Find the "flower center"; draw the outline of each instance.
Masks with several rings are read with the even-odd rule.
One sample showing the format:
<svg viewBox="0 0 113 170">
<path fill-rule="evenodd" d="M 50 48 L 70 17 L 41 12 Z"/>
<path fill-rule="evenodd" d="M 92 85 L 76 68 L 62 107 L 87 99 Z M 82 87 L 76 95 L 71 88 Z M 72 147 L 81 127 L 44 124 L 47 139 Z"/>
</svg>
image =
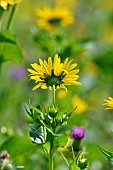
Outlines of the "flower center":
<svg viewBox="0 0 113 170">
<path fill-rule="evenodd" d="M 48 86 L 52 86 L 52 88 L 54 84 L 56 88 L 59 84 L 60 86 L 60 77 L 54 76 L 51 77 L 49 77 L 45 79 L 46 82 Z"/>
<path fill-rule="evenodd" d="M 63 83 L 62 80 L 65 76 L 64 72 L 62 72 L 62 74 L 58 76 L 55 75 L 53 69 L 52 71 L 52 75 L 50 76 L 46 76 L 45 74 L 45 78 L 44 81 L 47 85 L 48 86 L 54 87 L 52 86 L 55 85 L 55 87 L 56 87 Z"/>
<path fill-rule="evenodd" d="M 53 25 L 59 25 L 61 21 L 61 18 L 52 18 L 48 20 L 49 23 Z"/>
</svg>

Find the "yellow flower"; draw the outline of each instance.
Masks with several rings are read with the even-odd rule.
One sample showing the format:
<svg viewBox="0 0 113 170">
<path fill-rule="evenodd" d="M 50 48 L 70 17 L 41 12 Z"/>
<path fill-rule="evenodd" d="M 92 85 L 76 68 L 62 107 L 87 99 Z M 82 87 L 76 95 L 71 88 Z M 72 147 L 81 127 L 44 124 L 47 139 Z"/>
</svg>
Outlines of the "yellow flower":
<svg viewBox="0 0 113 170">
<path fill-rule="evenodd" d="M 109 24 L 108 26 L 107 24 L 107 27 L 104 31 L 103 29 L 103 33 L 102 36 L 105 41 L 110 44 L 113 44 L 113 26 Z"/>
<path fill-rule="evenodd" d="M 80 96 L 75 95 L 72 100 L 72 101 L 74 108 L 77 107 L 75 111 L 77 112 L 75 113 L 82 113 L 88 110 L 88 105 L 84 100 L 79 97 Z"/>
<path fill-rule="evenodd" d="M 2 7 L 5 11 L 7 8 L 8 4 L 7 0 L 0 0 L 0 7 Z"/>
<path fill-rule="evenodd" d="M 45 89 L 49 88 L 51 90 L 54 85 L 55 89 L 63 88 L 68 89 L 64 86 L 67 85 L 72 85 L 79 86 L 82 84 L 76 80 L 80 77 L 76 74 L 79 72 L 79 69 L 74 69 L 77 65 L 77 63 L 72 64 L 72 62 L 73 60 L 68 61 L 68 58 L 65 59 L 64 63 L 61 63 L 61 58 L 57 56 L 59 55 L 57 53 L 54 57 L 54 61 L 52 63 L 52 58 L 50 57 L 49 56 L 48 61 L 44 60 L 43 62 L 42 59 L 39 59 L 39 64 L 36 63 L 32 64 L 31 65 L 33 69 L 27 69 L 30 73 L 30 79 L 35 80 L 36 83 L 38 83 L 37 85 L 33 87 L 33 90 L 35 90 L 40 87 L 43 89 Z"/>
<path fill-rule="evenodd" d="M 113 9 L 113 1 L 111 0 L 109 0 L 109 3 L 105 0 L 101 2 L 101 6 L 104 11 L 105 9 L 105 13 L 107 11 L 112 11 Z"/>
<path fill-rule="evenodd" d="M 108 97 L 108 99 L 103 101 L 107 102 L 102 105 L 107 106 L 109 107 L 105 108 L 105 110 L 112 109 L 113 109 L 113 98 L 112 97 Z"/>
<path fill-rule="evenodd" d="M 5 10 L 7 10 L 7 7 L 10 5 L 15 5 L 21 1 L 22 0 L 0 0 L 0 7 L 1 7 Z"/>
<path fill-rule="evenodd" d="M 74 18 L 71 14 L 69 9 L 67 8 L 56 7 L 54 8 L 47 7 L 42 9 L 37 10 L 37 14 L 38 18 L 37 22 L 37 26 L 41 28 L 46 29 L 53 30 L 59 26 L 66 26 L 73 23 L 74 22 Z"/>
</svg>

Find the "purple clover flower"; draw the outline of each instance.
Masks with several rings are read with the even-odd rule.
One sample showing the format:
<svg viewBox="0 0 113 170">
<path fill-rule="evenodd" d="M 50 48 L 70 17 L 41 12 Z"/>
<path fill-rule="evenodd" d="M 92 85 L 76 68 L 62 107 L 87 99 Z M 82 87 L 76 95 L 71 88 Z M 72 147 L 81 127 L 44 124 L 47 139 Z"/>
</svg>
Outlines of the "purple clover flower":
<svg viewBox="0 0 113 170">
<path fill-rule="evenodd" d="M 80 140 L 83 139 L 86 133 L 85 129 L 81 127 L 77 126 L 73 128 L 71 133 L 73 138 Z"/>
<path fill-rule="evenodd" d="M 16 68 L 12 70 L 12 78 L 15 80 L 20 80 L 24 78 L 26 74 L 25 68 L 23 67 L 16 67 Z"/>
</svg>

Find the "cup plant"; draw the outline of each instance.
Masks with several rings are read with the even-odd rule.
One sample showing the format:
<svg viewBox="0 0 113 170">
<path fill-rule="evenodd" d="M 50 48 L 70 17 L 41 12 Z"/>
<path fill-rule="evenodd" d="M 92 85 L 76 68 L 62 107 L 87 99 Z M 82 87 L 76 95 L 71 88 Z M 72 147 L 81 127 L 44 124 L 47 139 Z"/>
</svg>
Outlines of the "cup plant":
<svg viewBox="0 0 113 170">
<path fill-rule="evenodd" d="M 58 89 L 63 88 L 67 91 L 66 85 L 72 85 L 79 86 L 82 84 L 81 83 L 77 81 L 79 77 L 78 73 L 80 69 L 75 69 L 77 65 L 77 63 L 72 63 L 73 60 L 68 61 L 67 57 L 63 63 L 61 62 L 61 58 L 56 54 L 53 59 L 49 56 L 48 61 L 40 59 L 39 60 L 39 64 L 35 63 L 31 65 L 32 69 L 28 68 L 29 75 L 30 79 L 35 81 L 36 85 L 33 87 L 33 91 L 39 88 L 52 90 L 53 92 L 52 103 L 45 107 L 44 105 L 33 106 L 31 101 L 29 101 L 29 108 L 25 108 L 27 112 L 27 113 L 34 121 L 34 123 L 30 124 L 29 125 L 29 131 L 30 137 L 33 143 L 38 143 L 36 144 L 41 145 L 48 156 L 49 160 L 49 170 L 54 170 L 54 153 L 60 149 L 61 147 L 61 150 L 66 147 L 69 148 L 67 153 L 68 155 L 70 151 L 70 154 L 72 157 L 74 163 L 76 157 L 76 163 L 82 169 L 86 169 L 87 165 L 83 168 L 83 164 L 81 162 L 82 166 L 82 168 L 80 164 L 81 160 L 83 160 L 83 156 L 81 156 L 81 148 L 79 148 L 81 139 L 85 136 L 85 130 L 81 128 L 74 128 L 72 131 L 72 137 L 78 141 L 77 147 L 78 147 L 76 151 L 75 147 L 75 140 L 70 142 L 68 142 L 68 138 L 63 134 L 59 134 L 58 131 L 61 127 L 66 125 L 68 120 L 72 113 L 72 111 L 66 111 L 66 108 L 62 107 L 61 107 L 57 104 L 55 100 L 56 98 L 55 94 Z M 68 160 L 62 150 L 62 155 L 64 159 L 64 160 L 69 161 Z M 69 169 L 71 169 L 71 165 L 72 164 L 68 163 Z M 87 164 L 85 159 L 84 157 L 85 161 L 83 163 Z M 69 144 L 69 147 L 67 147 L 67 144 Z"/>
</svg>

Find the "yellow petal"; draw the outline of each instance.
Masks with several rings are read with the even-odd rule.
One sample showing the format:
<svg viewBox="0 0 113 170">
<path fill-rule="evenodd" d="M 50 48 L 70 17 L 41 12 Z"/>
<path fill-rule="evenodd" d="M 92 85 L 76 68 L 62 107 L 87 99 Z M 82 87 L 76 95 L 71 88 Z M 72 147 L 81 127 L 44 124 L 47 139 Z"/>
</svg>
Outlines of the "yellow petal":
<svg viewBox="0 0 113 170">
<path fill-rule="evenodd" d="M 60 88 L 64 88 L 66 91 L 67 93 L 67 88 L 63 85 L 65 84 L 60 84 Z"/>
<path fill-rule="evenodd" d="M 69 67 L 71 63 L 73 60 L 74 59 L 71 60 L 67 63 L 64 65 L 63 69 L 67 71 L 70 71 Z"/>
<path fill-rule="evenodd" d="M 44 59 L 43 69 L 44 68 L 46 74 L 49 75 L 50 71 L 49 73 L 49 68 L 47 63 Z"/>
<path fill-rule="evenodd" d="M 111 97 L 109 97 L 107 98 L 113 102 L 113 98 Z"/>
<path fill-rule="evenodd" d="M 41 83 L 37 84 L 39 85 L 34 86 L 32 90 L 35 90 L 39 88 L 40 86 L 41 88 Z"/>
<path fill-rule="evenodd" d="M 37 82 L 40 81 L 44 81 L 42 80 L 37 76 L 30 76 L 30 79 L 36 80 Z"/>
<path fill-rule="evenodd" d="M 41 70 L 41 68 L 38 64 L 34 63 L 35 64 L 31 64 L 31 65 L 34 69 L 35 70 L 38 72 L 42 71 Z"/>
<path fill-rule="evenodd" d="M 66 79 L 73 79 L 74 80 L 79 78 L 79 75 L 68 75 L 68 74 L 63 78 Z"/>
<path fill-rule="evenodd" d="M 78 73 L 79 71 L 79 69 L 75 69 L 77 70 L 72 70 L 68 72 L 68 75 L 74 75 Z"/>
<path fill-rule="evenodd" d="M 39 58 L 39 61 L 40 65 L 43 65 L 43 63 L 42 59 Z"/>
<path fill-rule="evenodd" d="M 31 69 L 27 69 L 28 71 L 29 72 L 34 75 L 35 75 L 39 74 L 35 71 Z"/>
<path fill-rule="evenodd" d="M 54 57 L 53 66 L 54 72 L 56 72 L 56 70 L 58 63 L 58 55 L 57 53 Z"/>
<path fill-rule="evenodd" d="M 71 81 L 64 81 L 63 79 L 63 83 L 64 82 L 68 85 L 74 85 L 78 86 L 82 85 L 80 82 L 74 81 L 69 80 Z"/>
<path fill-rule="evenodd" d="M 41 88 L 43 89 L 47 89 L 47 85 L 44 83 L 42 83 Z"/>
<path fill-rule="evenodd" d="M 71 64 L 68 69 L 69 71 L 73 69 L 77 66 L 77 63 L 73 63 L 75 64 Z"/>
<path fill-rule="evenodd" d="M 68 58 L 66 58 L 63 64 L 63 67 L 64 69 L 68 61 Z"/>
<path fill-rule="evenodd" d="M 60 75 L 63 67 L 63 65 L 64 64 L 60 63 L 60 56 L 58 59 L 58 54 L 56 54 L 54 58 L 53 66 L 54 72 L 55 75 L 58 76 Z"/>
</svg>

